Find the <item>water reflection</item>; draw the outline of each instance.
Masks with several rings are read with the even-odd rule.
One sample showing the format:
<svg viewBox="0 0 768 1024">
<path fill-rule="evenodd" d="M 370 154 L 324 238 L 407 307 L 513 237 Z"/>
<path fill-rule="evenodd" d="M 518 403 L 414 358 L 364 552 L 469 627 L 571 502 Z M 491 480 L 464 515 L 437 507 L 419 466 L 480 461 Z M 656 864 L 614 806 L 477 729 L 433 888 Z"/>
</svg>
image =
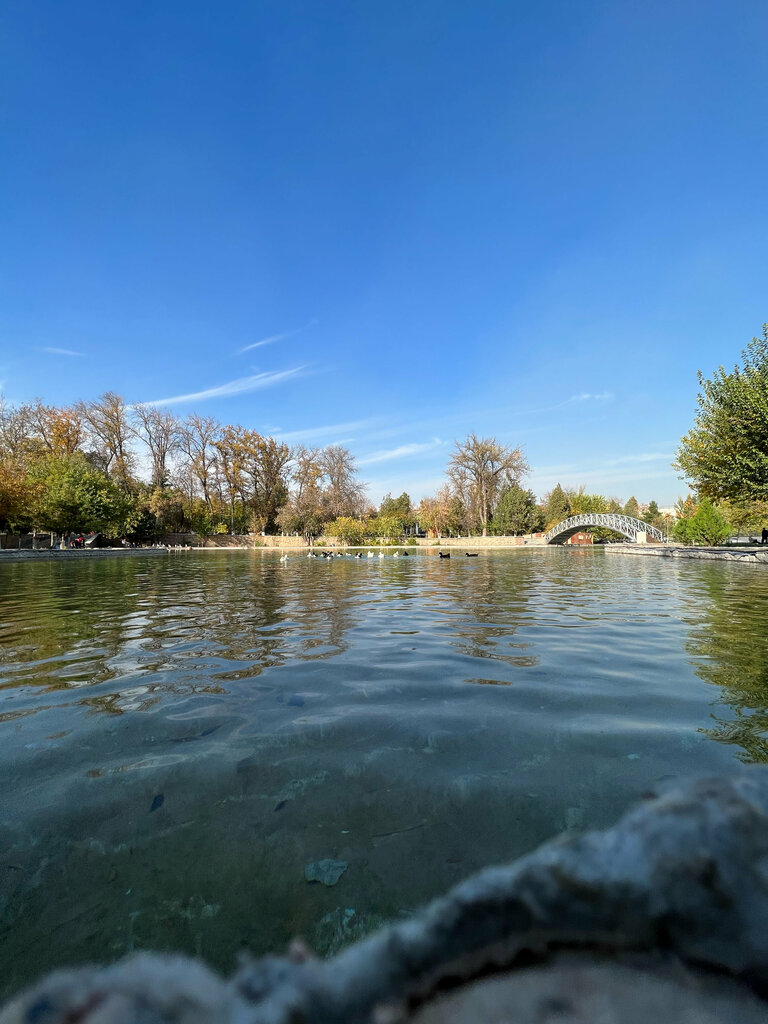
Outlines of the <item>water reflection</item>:
<svg viewBox="0 0 768 1024">
<path fill-rule="evenodd" d="M 690 617 L 691 632 L 687 648 L 694 662 L 696 672 L 701 678 L 718 687 L 711 716 L 716 724 L 704 731 L 711 738 L 736 747 L 735 756 L 745 763 L 768 763 L 768 633 L 764 616 L 768 608 L 765 584 L 760 567 L 749 567 L 754 571 L 701 572 L 701 584 L 705 597 L 695 616 Z"/>
<path fill-rule="evenodd" d="M 0 565 L 0 764 L 6 781 L 0 815 L 5 840 L 0 858 L 0 965 L 6 994 L 42 969 L 151 947 L 195 951 L 227 971 L 242 947 L 261 954 L 300 932 L 326 954 L 385 919 L 400 916 L 477 868 L 522 854 L 559 830 L 609 825 L 626 804 L 664 776 L 725 769 L 734 759 L 764 760 L 766 696 L 762 577 L 725 566 L 673 565 L 612 555 L 549 550 L 482 554 L 478 559 L 439 560 L 434 551 L 402 559 L 277 560 L 277 552 L 216 553 Z M 325 857 L 349 864 L 335 887 L 305 882 L 304 866 Z"/>
</svg>

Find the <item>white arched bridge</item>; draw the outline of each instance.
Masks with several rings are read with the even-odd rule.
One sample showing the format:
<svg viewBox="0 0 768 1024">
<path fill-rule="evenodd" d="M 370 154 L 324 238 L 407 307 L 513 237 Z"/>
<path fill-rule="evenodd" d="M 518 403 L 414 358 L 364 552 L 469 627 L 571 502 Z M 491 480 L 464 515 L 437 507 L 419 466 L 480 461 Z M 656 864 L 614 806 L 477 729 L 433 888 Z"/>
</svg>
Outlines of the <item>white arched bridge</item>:
<svg viewBox="0 0 768 1024">
<path fill-rule="evenodd" d="M 618 513 L 586 513 L 579 515 L 572 516 L 553 527 L 545 534 L 545 540 L 548 544 L 555 543 L 562 543 L 585 527 L 590 526 L 597 526 L 609 529 L 622 534 L 631 540 L 636 542 L 638 533 L 643 532 L 648 536 L 658 541 L 663 541 L 664 537 L 661 531 L 655 527 L 636 518 Z"/>
</svg>

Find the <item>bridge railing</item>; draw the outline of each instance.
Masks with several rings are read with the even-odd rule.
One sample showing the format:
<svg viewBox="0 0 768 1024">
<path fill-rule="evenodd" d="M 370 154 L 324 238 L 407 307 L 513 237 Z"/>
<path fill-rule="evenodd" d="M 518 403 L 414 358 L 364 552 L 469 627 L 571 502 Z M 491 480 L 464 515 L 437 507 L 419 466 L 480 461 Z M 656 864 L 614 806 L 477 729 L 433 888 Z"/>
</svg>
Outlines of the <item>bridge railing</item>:
<svg viewBox="0 0 768 1024">
<path fill-rule="evenodd" d="M 553 527 L 545 534 L 545 540 L 548 544 L 554 539 L 564 533 L 572 533 L 581 527 L 592 526 L 597 526 L 613 530 L 622 534 L 632 540 L 636 540 L 638 532 L 643 532 L 661 542 L 665 539 L 663 533 L 657 528 L 639 519 L 619 513 L 585 513 L 578 515 L 572 516 Z"/>
</svg>

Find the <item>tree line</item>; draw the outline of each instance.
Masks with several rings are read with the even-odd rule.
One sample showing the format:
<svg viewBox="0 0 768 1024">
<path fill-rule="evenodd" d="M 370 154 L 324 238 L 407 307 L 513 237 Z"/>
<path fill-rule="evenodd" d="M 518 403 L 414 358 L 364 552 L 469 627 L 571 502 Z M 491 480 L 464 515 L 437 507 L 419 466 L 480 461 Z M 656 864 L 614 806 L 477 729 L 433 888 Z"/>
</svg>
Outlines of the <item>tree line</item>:
<svg viewBox="0 0 768 1024">
<path fill-rule="evenodd" d="M 239 425 L 228 424 L 194 413 L 183 419 L 150 405 L 129 405 L 120 395 L 109 391 L 97 399 L 59 408 L 39 400 L 14 406 L 0 400 L 0 529 L 16 531 L 95 532 L 145 543 L 171 533 L 192 531 L 203 537 L 218 533 L 300 534 L 309 542 L 323 534 L 351 544 L 375 540 L 398 542 L 418 529 L 436 536 L 526 534 L 542 530 L 570 514 L 585 511 L 639 511 L 634 497 L 624 506 L 611 499 L 556 487 L 542 502 L 521 484 L 529 469 L 522 449 L 472 434 L 455 443 L 447 464 L 445 483 L 415 506 L 406 492 L 395 498 L 388 494 L 377 508 L 370 504 L 352 455 L 344 446 L 293 446 Z M 647 513 L 656 516 L 655 502 Z"/>
</svg>

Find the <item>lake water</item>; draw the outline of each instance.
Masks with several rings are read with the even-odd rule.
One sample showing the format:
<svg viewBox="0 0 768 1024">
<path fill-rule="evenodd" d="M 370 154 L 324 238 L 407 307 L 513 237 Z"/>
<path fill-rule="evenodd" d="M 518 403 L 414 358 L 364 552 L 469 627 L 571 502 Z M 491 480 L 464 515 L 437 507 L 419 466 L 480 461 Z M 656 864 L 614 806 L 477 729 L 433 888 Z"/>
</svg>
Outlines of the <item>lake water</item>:
<svg viewBox="0 0 768 1024">
<path fill-rule="evenodd" d="M 646 559 L 601 551 L 555 548 L 439 558 L 433 549 L 402 558 L 316 560 L 297 555 L 280 564 L 277 551 L 195 553 L 0 564 L 0 974 L 3 996 L 43 971 L 67 963 L 108 960 L 139 948 L 185 950 L 229 971 L 239 951 L 280 951 L 298 933 L 326 955 L 387 919 L 396 919 L 484 865 L 515 858 L 560 831 L 609 826 L 628 804 L 665 777 L 727 771 L 741 761 L 768 761 L 768 578 L 759 567 Z M 348 865 L 333 887 L 305 880 L 305 866 L 328 858 Z"/>
</svg>

